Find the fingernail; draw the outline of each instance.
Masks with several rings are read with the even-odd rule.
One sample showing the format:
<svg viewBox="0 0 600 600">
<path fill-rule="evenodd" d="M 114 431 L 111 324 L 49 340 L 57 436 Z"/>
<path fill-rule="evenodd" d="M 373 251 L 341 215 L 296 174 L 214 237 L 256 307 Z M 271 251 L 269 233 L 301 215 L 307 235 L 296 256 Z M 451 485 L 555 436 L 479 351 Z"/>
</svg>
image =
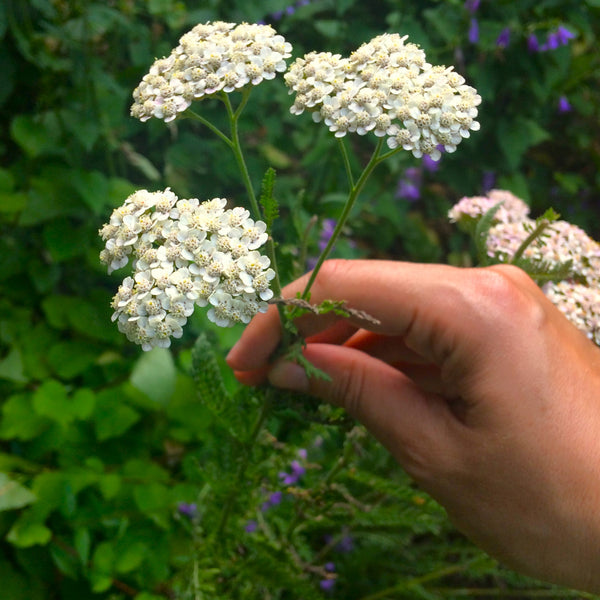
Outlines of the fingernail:
<svg viewBox="0 0 600 600">
<path fill-rule="evenodd" d="M 309 389 L 309 383 L 304 369 L 296 363 L 281 360 L 276 363 L 268 374 L 268 379 L 271 384 L 276 387 L 302 392 L 307 392 Z"/>
</svg>

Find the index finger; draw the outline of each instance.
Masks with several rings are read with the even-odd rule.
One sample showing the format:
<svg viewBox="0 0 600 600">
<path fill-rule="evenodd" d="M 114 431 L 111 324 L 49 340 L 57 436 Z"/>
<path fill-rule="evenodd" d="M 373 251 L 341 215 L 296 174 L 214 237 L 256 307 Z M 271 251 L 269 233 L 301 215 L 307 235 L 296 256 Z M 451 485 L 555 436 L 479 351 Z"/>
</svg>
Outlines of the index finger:
<svg viewBox="0 0 600 600">
<path fill-rule="evenodd" d="M 392 261 L 370 260 L 331 260 L 325 262 L 317 276 L 311 290 L 311 302 L 316 304 L 328 299 L 345 301 L 349 307 L 364 311 L 380 321 L 379 325 L 371 324 L 355 318 L 349 318 L 358 326 L 376 332 L 392 335 L 406 335 L 418 319 L 421 326 L 420 334 L 423 335 L 423 326 L 429 327 L 431 335 L 436 328 L 449 334 L 456 329 L 462 311 L 463 320 L 476 318 L 477 299 L 472 292 L 466 290 L 466 269 L 444 265 L 404 263 Z M 228 356 L 228 364 L 236 370 L 245 371 L 260 369 L 266 366 L 281 337 L 281 328 L 277 309 L 272 306 L 266 313 L 257 315 L 247 327 L 241 337 Z M 308 314 L 297 321 L 299 329 L 304 336 L 311 335 L 331 325 L 331 320 L 317 315 Z M 297 292 L 302 292 L 309 278 L 308 273 L 284 288 L 284 297 L 294 297 Z"/>
</svg>

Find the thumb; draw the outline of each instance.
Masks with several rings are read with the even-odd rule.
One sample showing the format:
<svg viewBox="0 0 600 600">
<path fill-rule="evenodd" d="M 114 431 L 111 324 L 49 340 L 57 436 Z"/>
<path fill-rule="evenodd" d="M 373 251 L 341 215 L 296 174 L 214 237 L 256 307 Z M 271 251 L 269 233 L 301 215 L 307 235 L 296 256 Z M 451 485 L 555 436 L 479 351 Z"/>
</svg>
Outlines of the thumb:
<svg viewBox="0 0 600 600">
<path fill-rule="evenodd" d="M 417 480 L 427 479 L 432 466 L 438 469 L 455 453 L 449 451 L 456 426 L 455 419 L 443 398 L 420 388 L 406 375 L 382 361 L 353 348 L 335 345 L 314 343 L 307 345 L 304 351 L 305 358 L 329 376 L 330 380 L 314 377 L 308 378 L 300 365 L 284 361 L 277 362 L 269 373 L 269 381 L 273 386 L 307 393 L 341 407 L 367 427 L 371 432 L 392 454 L 401 465 Z"/>
</svg>

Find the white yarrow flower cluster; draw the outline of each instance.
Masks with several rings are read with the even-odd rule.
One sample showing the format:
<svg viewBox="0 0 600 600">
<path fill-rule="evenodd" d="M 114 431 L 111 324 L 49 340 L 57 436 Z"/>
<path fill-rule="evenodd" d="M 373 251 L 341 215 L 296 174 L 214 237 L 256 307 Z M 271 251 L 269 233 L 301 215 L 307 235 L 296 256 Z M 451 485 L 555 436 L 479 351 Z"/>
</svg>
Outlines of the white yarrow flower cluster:
<svg viewBox="0 0 600 600">
<path fill-rule="evenodd" d="M 383 34 L 360 46 L 349 58 L 326 52 L 312 52 L 295 61 L 284 76 L 291 93 L 296 93 L 295 102 L 290 110 L 294 114 L 310 111 L 315 122 L 323 121 L 336 137 L 342 137 L 348 132 L 364 135 L 370 131 L 379 137 L 387 136 L 387 144 L 392 149 L 400 147 L 413 153 L 417 158 L 427 154 L 436 161 L 441 157 L 440 146 L 447 152 L 453 152 L 461 141 L 480 127 L 476 119 L 481 98 L 473 87 L 466 85 L 463 77 L 453 71 L 453 67 L 433 66 L 426 62 L 425 53 L 416 44 L 404 43 L 408 36 L 393 34 Z"/>
<path fill-rule="evenodd" d="M 218 198 L 201 202 L 197 199 L 180 199 L 168 189 L 158 192 L 138 191 L 128 197 L 122 206 L 114 210 L 109 221 L 99 232 L 106 245 L 99 256 L 110 272 L 124 266 L 133 258 L 133 275 L 125 278 L 112 302 L 114 313 L 112 319 L 129 340 L 141 345 L 144 351 L 156 346 L 169 347 L 172 338 L 181 338 L 183 327 L 196 306 L 209 306 L 208 319 L 225 328 L 236 323 L 248 323 L 255 314 L 266 311 L 267 301 L 274 295 L 269 286 L 275 275 L 268 258 L 259 253 L 259 249 L 268 239 L 265 222 L 251 220 L 248 210 L 238 207 L 228 210 L 226 199 Z"/>
<path fill-rule="evenodd" d="M 545 294 L 570 321 L 600 346 L 600 244 L 591 238 L 580 228 L 566 221 L 558 220 L 550 224 L 544 232 L 524 249 L 523 257 L 537 263 L 546 263 L 551 267 L 571 262 L 574 279 L 545 283 L 542 288 Z M 509 192 L 494 189 L 485 197 L 464 198 L 449 211 L 450 220 L 461 224 L 476 220 L 499 202 L 504 203 L 495 214 L 495 223 L 489 231 L 486 243 L 489 256 L 498 258 L 503 262 L 509 262 L 536 226 L 536 221 L 528 217 L 529 209 L 524 202 Z"/>
<path fill-rule="evenodd" d="M 180 38 L 178 46 L 172 50 L 168 57 L 156 60 L 133 93 L 134 102 L 131 108 L 131 115 L 143 122 L 153 117 L 169 122 L 173 120 L 190 106 L 192 102 L 222 91 L 227 93 L 274 78 L 278 72 L 286 71 L 286 59 L 291 56 L 292 46 L 269 25 L 250 24 L 246 23 L 209 22 L 205 24 L 199 24 Z"/>
</svg>

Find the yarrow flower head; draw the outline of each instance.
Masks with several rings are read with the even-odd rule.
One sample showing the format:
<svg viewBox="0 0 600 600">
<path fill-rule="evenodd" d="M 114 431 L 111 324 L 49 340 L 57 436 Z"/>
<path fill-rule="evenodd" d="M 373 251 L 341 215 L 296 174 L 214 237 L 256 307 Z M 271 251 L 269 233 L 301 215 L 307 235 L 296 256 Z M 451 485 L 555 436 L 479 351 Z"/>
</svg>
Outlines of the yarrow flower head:
<svg viewBox="0 0 600 600">
<path fill-rule="evenodd" d="M 349 132 L 364 135 L 370 132 L 379 137 L 387 137 L 387 144 L 392 149 L 400 147 L 413 153 L 417 158 L 427 155 L 437 161 L 441 155 L 439 145 L 447 152 L 453 152 L 462 139 L 479 129 L 479 123 L 475 120 L 481 100 L 475 89 L 465 84 L 465 79 L 450 68 L 428 64 L 424 51 L 414 44 L 405 42 L 408 37 L 395 34 L 383 34 L 362 45 L 349 58 L 327 52 L 312 52 L 293 62 L 284 78 L 291 92 L 296 94 L 294 103 L 290 111 L 297 115 L 309 110 L 315 122 L 323 122 L 336 137 L 343 137 Z"/>
<path fill-rule="evenodd" d="M 113 314 L 112 319 L 129 340 L 140 344 L 145 351 L 155 347 L 169 347 L 172 338 L 181 338 L 183 327 L 196 306 L 209 307 L 208 318 L 220 326 L 231 326 L 236 323 L 248 323 L 256 313 L 267 311 L 267 301 L 274 295 L 269 286 L 275 275 L 268 258 L 257 251 L 268 239 L 265 223 L 251 219 L 248 211 L 239 207 L 226 209 L 227 199 L 217 198 L 201 202 L 197 199 L 179 199 L 169 188 L 158 192 L 138 191 L 128 197 L 123 205 L 114 210 L 109 221 L 99 232 L 106 245 L 99 257 L 108 268 L 109 273 L 126 265 L 132 258 L 133 274 L 125 278 L 112 302 Z"/>
<path fill-rule="evenodd" d="M 287 58 L 291 56 L 292 46 L 269 25 L 244 23 L 210 22 L 205 24 L 199 24 L 180 38 L 178 46 L 172 50 L 170 56 L 156 60 L 133 93 L 134 102 L 131 108 L 131 115 L 143 122 L 153 117 L 170 122 L 189 107 L 193 101 L 212 96 L 222 91 L 227 93 L 274 78 L 277 73 L 285 71 Z"/>
<path fill-rule="evenodd" d="M 542 288 L 546 295 L 568 319 L 598 345 L 600 345 L 600 244 L 591 238 L 581 228 L 562 220 L 550 222 L 547 228 L 524 249 L 522 257 L 536 264 L 543 264 L 549 269 L 569 263 L 572 274 L 571 279 L 547 282 Z M 475 221 L 501 200 L 502 205 L 495 214 L 495 220 L 487 235 L 486 246 L 488 255 L 504 262 L 510 261 L 535 229 L 536 221 L 528 217 L 529 209 L 524 202 L 509 192 L 493 189 L 487 197 L 462 198 L 449 212 L 450 220 L 462 224 Z"/>
<path fill-rule="evenodd" d="M 527 218 L 529 214 L 529 206 L 519 198 L 508 191 L 502 190 L 490 190 L 486 196 L 463 197 L 460 201 L 451 208 L 448 214 L 450 221 L 467 225 L 472 222 L 478 220 L 486 213 L 495 206 L 501 204 L 494 215 L 495 222 L 504 223 L 509 223 L 520 222 Z"/>
</svg>

